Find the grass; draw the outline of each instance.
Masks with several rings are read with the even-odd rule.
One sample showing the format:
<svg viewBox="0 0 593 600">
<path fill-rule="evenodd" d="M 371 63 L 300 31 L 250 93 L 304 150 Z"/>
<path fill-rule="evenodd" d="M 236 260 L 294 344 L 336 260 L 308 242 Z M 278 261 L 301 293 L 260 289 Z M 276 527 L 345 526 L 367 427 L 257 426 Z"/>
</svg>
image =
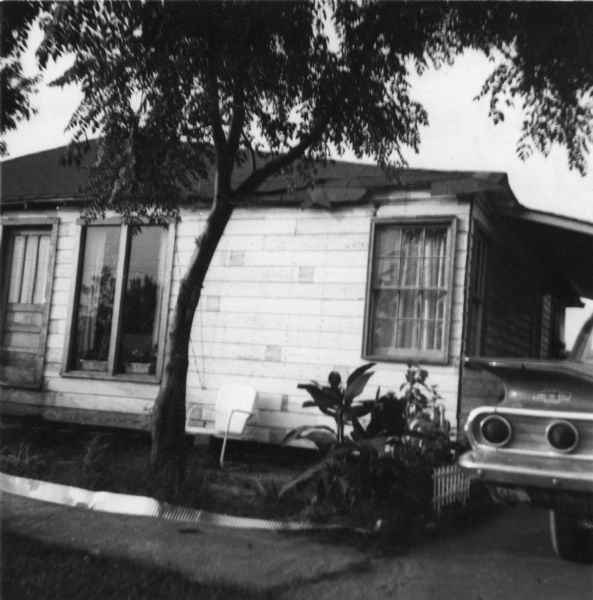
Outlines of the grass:
<svg viewBox="0 0 593 600">
<path fill-rule="evenodd" d="M 124 559 L 98 556 L 91 553 L 63 548 L 59 546 L 42 544 L 16 535 L 4 533 L 2 537 L 2 575 L 1 596 L 4 600 L 100 600 L 115 600 L 136 599 L 149 600 L 166 599 L 183 600 L 187 599 L 214 600 L 265 600 L 273 597 L 268 594 L 257 593 L 245 588 L 232 586 L 222 583 L 200 583 L 191 581 L 178 573 L 155 567 L 146 567 Z"/>
<path fill-rule="evenodd" d="M 188 455 L 185 481 L 175 496 L 164 498 L 152 478 L 149 464 L 150 440 L 147 434 L 123 431 L 102 431 L 76 427 L 49 427 L 43 424 L 5 429 L 0 440 L 0 471 L 14 475 L 39 479 L 93 490 L 149 496 L 180 505 L 236 515 L 274 519 L 297 517 L 304 508 L 303 500 L 298 498 L 278 499 L 277 490 L 316 458 L 315 454 L 285 451 L 275 447 L 273 455 L 268 448 L 242 443 L 230 444 L 227 453 L 229 468 L 221 469 L 218 464 L 218 443 L 196 448 L 188 437 Z"/>
</svg>

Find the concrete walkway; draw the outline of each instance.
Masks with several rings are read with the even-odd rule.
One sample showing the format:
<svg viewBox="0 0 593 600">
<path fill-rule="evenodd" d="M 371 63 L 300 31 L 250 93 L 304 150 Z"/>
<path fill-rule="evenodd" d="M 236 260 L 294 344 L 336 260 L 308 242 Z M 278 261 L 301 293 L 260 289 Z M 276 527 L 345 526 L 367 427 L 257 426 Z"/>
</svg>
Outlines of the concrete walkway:
<svg viewBox="0 0 593 600">
<path fill-rule="evenodd" d="M 435 600 L 457 600 L 462 597 L 477 600 L 506 600 L 511 597 L 526 600 L 579 600 L 593 597 L 593 567 L 589 565 L 565 562 L 556 558 L 550 547 L 546 512 L 524 507 L 492 515 L 467 519 L 461 527 L 439 531 L 404 554 L 380 557 L 371 551 L 358 550 L 352 545 L 321 541 L 319 536 L 221 528 L 200 524 L 195 526 L 152 518 L 122 516 L 60 506 L 6 494 L 2 498 L 2 528 L 31 539 L 117 558 L 126 558 L 143 565 L 163 567 L 183 574 L 187 579 L 200 582 L 220 581 L 249 588 L 275 600 Z"/>
<path fill-rule="evenodd" d="M 199 524 L 194 525 L 151 518 L 116 515 L 57 505 L 3 493 L 1 509 L 3 530 L 43 542 L 60 545 L 116 558 L 127 557 L 138 563 L 150 566 L 157 565 L 180 572 L 190 580 L 202 582 L 219 581 L 247 587 L 256 591 L 293 587 L 349 573 L 367 570 L 371 565 L 368 556 L 349 546 L 320 543 L 305 535 L 222 528 Z"/>
</svg>

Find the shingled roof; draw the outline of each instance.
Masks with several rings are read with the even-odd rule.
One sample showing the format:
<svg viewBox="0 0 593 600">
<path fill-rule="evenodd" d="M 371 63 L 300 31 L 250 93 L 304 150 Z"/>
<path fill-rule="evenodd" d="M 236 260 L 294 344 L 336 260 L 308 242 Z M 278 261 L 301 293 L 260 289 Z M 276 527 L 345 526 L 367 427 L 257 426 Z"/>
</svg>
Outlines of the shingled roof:
<svg viewBox="0 0 593 600">
<path fill-rule="evenodd" d="M 434 193 L 456 193 L 477 191 L 484 186 L 505 188 L 510 192 L 505 174 L 415 169 L 400 169 L 394 178 L 388 178 L 384 172 L 375 165 L 342 161 L 336 161 L 318 166 L 315 181 L 319 188 L 343 189 L 338 203 L 349 203 L 361 201 L 367 192 L 394 189 L 430 189 Z M 88 169 L 95 159 L 96 144 L 92 143 L 91 148 L 80 164 L 64 164 L 65 146 L 3 161 L 0 165 L 0 202 L 3 209 L 20 206 L 84 201 L 85 195 L 83 191 L 88 175 Z M 298 174 L 284 175 L 280 174 L 270 178 L 261 185 L 253 201 L 265 204 L 299 204 L 305 202 L 310 194 L 307 183 Z M 214 176 L 204 180 L 198 180 L 189 196 L 208 202 L 212 197 Z M 250 160 L 235 168 L 233 176 L 233 188 L 249 175 L 251 168 Z"/>
<path fill-rule="evenodd" d="M 538 247 L 554 271 L 561 274 L 580 295 L 593 298 L 593 273 L 590 267 L 593 250 L 593 224 L 560 216 L 526 209 L 516 199 L 510 187 L 506 174 L 498 172 L 476 172 L 403 169 L 398 171 L 395 178 L 388 178 L 378 166 L 342 161 L 337 161 L 318 166 L 313 190 L 299 175 L 278 175 L 267 180 L 249 200 L 252 204 L 282 206 L 295 205 L 305 207 L 317 204 L 325 207 L 389 200 L 389 194 L 396 190 L 424 189 L 432 195 L 451 195 L 468 198 L 479 192 L 496 206 L 509 230 L 519 239 L 528 241 L 530 247 Z M 93 146 L 80 165 L 64 165 L 65 146 L 4 161 L 0 165 L 0 210 L 4 212 L 36 207 L 49 207 L 71 203 L 80 204 L 86 200 L 82 190 L 95 155 Z M 197 181 L 187 202 L 210 202 L 213 192 L 212 177 Z M 247 177 L 251 168 L 250 161 L 235 168 L 233 182 L 236 186 Z"/>
</svg>

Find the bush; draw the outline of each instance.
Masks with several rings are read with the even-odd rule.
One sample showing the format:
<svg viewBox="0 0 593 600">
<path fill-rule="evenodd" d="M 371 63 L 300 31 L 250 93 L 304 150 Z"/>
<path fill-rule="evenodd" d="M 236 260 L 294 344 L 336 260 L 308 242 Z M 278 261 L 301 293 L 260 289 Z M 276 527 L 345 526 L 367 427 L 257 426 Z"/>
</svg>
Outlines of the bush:
<svg viewBox="0 0 593 600">
<path fill-rule="evenodd" d="M 372 362 L 355 370 L 343 387 L 337 372 L 330 373 L 328 387 L 315 382 L 299 386 L 309 392 L 313 399 L 303 406 L 315 406 L 335 419 L 337 432 L 325 427 L 302 427 L 289 433 L 285 439 L 308 439 L 315 442 L 323 441 L 317 445 L 328 452 L 322 460 L 299 475 L 280 490 L 280 496 L 297 492 L 308 495 L 310 516 L 346 515 L 367 528 L 380 521 L 400 524 L 396 527 L 402 531 L 419 519 L 428 518 L 431 512 L 433 468 L 453 461 L 453 453 L 442 399 L 434 386 L 427 385 L 428 372 L 416 364 L 409 364 L 405 381 L 399 387 L 397 393 L 377 394 L 374 400 L 355 401 L 372 375 Z M 350 440 L 343 435 L 345 425 L 353 426 Z M 369 414 L 368 425 L 364 426 L 360 418 Z"/>
</svg>

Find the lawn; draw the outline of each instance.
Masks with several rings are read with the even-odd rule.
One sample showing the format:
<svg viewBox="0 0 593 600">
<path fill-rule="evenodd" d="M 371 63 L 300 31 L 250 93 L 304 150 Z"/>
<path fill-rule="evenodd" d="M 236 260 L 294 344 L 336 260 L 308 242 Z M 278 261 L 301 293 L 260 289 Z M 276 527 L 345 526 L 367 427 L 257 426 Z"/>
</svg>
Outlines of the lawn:
<svg viewBox="0 0 593 600">
<path fill-rule="evenodd" d="M 297 517 L 305 506 L 302 500 L 295 498 L 280 501 L 276 495 L 279 488 L 318 458 L 317 453 L 276 447 L 270 453 L 270 448 L 254 444 L 236 442 L 229 444 L 225 469 L 218 466 L 219 439 L 196 446 L 191 438 L 187 438 L 188 457 L 185 481 L 174 496 L 165 497 L 152 479 L 149 465 L 150 439 L 147 434 L 120 430 L 99 430 L 74 426 L 52 426 L 40 423 L 4 428 L 0 444 L 0 472 L 94 490 L 149 496 L 180 505 L 236 515 L 266 518 L 286 518 Z"/>
</svg>

